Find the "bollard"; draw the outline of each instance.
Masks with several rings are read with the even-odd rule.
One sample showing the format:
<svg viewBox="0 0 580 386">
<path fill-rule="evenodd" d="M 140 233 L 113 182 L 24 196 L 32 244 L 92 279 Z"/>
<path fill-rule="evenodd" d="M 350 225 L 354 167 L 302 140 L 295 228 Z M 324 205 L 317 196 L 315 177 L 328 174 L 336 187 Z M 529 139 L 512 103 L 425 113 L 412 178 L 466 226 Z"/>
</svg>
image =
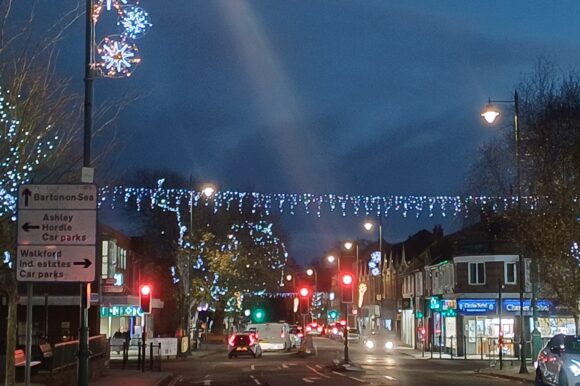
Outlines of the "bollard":
<svg viewBox="0 0 580 386">
<path fill-rule="evenodd" d="M 123 342 L 123 354 L 122 365 L 122 369 L 124 369 L 126 368 L 127 358 L 127 352 L 128 350 L 127 345 L 127 341 Z"/>
<path fill-rule="evenodd" d="M 153 342 L 150 342 L 150 371 L 153 371 L 153 364 L 154 360 L 153 349 Z"/>
<path fill-rule="evenodd" d="M 438 341 L 439 349 L 439 357 L 441 360 L 442 356 L 442 337 L 443 336 L 439 335 L 439 343 Z"/>
<path fill-rule="evenodd" d="M 465 336 L 463 336 L 463 346 L 464 360 L 467 360 L 467 337 Z"/>
<path fill-rule="evenodd" d="M 137 343 L 138 349 L 138 356 L 137 365 L 138 369 L 141 369 L 141 344 L 139 343 Z"/>
<path fill-rule="evenodd" d="M 142 347 L 142 354 L 141 371 L 143 372 L 145 371 L 146 353 L 146 343 L 144 339 L 143 338 Z"/>
<path fill-rule="evenodd" d="M 433 334 L 432 337 L 430 347 L 430 356 L 432 360 L 433 358 L 433 349 L 435 336 Z"/>
<path fill-rule="evenodd" d="M 160 373 L 161 369 L 161 342 L 159 342 L 158 345 L 158 370 Z"/>
<path fill-rule="evenodd" d="M 450 354 L 452 360 L 453 358 L 453 336 L 451 336 L 450 339 Z"/>
<path fill-rule="evenodd" d="M 423 336 L 421 343 L 422 351 L 422 357 L 426 356 L 425 355 L 425 340 Z"/>
<path fill-rule="evenodd" d="M 484 354 L 483 339 L 484 338 L 480 337 L 480 349 L 481 359 L 483 362 L 484 358 Z"/>
</svg>

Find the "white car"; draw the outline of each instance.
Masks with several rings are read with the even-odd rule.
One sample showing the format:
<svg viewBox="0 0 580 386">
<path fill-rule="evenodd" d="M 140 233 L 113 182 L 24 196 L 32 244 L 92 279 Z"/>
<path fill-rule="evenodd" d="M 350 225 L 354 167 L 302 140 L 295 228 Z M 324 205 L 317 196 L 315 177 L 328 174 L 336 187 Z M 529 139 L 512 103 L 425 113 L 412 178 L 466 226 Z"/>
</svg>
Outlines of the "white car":
<svg viewBox="0 0 580 386">
<path fill-rule="evenodd" d="M 546 385 L 561 386 L 574 386 L 580 383 L 580 336 L 559 334 L 554 336 L 540 352 L 536 363 L 534 364 L 536 368 L 535 385 L 540 386 Z"/>
</svg>

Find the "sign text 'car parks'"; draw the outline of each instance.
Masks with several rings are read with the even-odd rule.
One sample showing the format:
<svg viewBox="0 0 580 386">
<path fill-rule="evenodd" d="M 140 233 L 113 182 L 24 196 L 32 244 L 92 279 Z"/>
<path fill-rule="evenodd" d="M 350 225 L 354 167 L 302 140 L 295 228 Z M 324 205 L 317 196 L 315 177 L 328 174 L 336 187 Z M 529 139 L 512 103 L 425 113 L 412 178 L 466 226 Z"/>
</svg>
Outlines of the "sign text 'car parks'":
<svg viewBox="0 0 580 386">
<path fill-rule="evenodd" d="M 95 264 L 97 224 L 96 212 L 97 206 L 97 187 L 91 184 L 78 184 L 74 185 L 23 185 L 19 186 L 18 217 L 17 280 L 25 282 L 92 282 L 95 278 Z"/>
</svg>

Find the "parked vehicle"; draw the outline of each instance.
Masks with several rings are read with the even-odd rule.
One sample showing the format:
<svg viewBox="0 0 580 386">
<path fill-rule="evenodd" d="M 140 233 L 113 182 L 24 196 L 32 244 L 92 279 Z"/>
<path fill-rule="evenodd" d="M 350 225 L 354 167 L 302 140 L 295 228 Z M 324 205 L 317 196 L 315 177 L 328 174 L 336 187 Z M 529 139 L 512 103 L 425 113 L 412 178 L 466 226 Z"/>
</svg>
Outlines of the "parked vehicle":
<svg viewBox="0 0 580 386">
<path fill-rule="evenodd" d="M 558 334 L 553 337 L 539 353 L 537 361 L 534 364 L 536 368 L 535 384 L 538 386 L 548 385 L 559 386 L 574 386 L 580 384 L 580 335 L 570 335 Z"/>
<path fill-rule="evenodd" d="M 254 358 L 262 356 L 262 349 L 257 338 L 255 333 L 250 332 L 246 333 L 238 333 L 231 335 L 228 341 L 228 358 L 237 357 L 240 355 L 250 355 L 254 357 Z"/>
<path fill-rule="evenodd" d="M 360 342 L 360 336 L 359 332 L 357 328 L 349 327 L 348 330 L 347 338 L 349 342 Z M 344 336 L 343 339 L 344 341 Z"/>
<path fill-rule="evenodd" d="M 255 331 L 262 349 L 265 351 L 274 350 L 281 350 L 290 351 L 292 344 L 290 336 L 290 329 L 288 323 L 261 323 L 259 324 L 248 324 L 246 329 Z"/>
<path fill-rule="evenodd" d="M 322 333 L 323 329 L 323 325 L 320 324 L 316 322 L 312 322 L 312 323 L 307 324 L 305 330 L 306 328 L 306 334 L 320 336 Z"/>
</svg>

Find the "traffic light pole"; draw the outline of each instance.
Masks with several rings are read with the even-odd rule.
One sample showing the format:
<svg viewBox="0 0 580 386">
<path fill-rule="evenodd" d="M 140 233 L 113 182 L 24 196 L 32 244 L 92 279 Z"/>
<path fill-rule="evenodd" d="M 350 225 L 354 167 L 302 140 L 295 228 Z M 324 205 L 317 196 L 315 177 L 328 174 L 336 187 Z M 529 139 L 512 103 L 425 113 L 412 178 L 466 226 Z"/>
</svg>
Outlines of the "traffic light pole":
<svg viewBox="0 0 580 386">
<path fill-rule="evenodd" d="M 343 332 L 344 340 L 344 363 L 346 364 L 350 363 L 349 356 L 348 336 L 348 323 L 346 323 L 344 327 L 344 334 Z"/>
</svg>

